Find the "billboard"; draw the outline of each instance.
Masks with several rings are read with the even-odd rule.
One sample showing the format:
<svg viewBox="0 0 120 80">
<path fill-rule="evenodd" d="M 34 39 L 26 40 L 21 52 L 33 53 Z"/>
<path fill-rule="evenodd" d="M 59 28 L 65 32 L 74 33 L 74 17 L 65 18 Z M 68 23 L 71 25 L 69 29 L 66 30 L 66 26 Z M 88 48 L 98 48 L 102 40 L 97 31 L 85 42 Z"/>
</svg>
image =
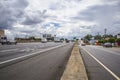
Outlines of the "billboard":
<svg viewBox="0 0 120 80">
<path fill-rule="evenodd" d="M 53 36 L 50 34 L 43 34 L 43 38 L 51 38 Z"/>
<path fill-rule="evenodd" d="M 117 38 L 120 38 L 120 34 L 119 35 L 118 33 Z"/>
</svg>

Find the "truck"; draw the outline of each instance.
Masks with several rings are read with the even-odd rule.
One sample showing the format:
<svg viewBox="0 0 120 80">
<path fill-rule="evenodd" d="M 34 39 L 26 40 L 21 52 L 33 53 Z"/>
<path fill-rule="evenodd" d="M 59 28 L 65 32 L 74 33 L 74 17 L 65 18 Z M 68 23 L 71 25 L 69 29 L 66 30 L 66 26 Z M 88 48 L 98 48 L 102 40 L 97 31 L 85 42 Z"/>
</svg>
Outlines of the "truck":
<svg viewBox="0 0 120 80">
<path fill-rule="evenodd" d="M 17 42 L 16 40 L 12 38 L 8 38 L 7 36 L 1 36 L 0 38 L 0 42 L 2 45 L 7 44 L 7 45 L 14 44 L 15 44 L 16 46 Z"/>
</svg>

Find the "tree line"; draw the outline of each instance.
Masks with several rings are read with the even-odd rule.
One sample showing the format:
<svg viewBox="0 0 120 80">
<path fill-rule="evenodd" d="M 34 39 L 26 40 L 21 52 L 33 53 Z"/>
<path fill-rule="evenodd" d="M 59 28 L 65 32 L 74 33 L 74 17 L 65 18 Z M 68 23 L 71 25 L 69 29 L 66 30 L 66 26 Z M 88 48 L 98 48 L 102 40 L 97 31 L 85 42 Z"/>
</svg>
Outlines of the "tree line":
<svg viewBox="0 0 120 80">
<path fill-rule="evenodd" d="M 113 43 L 117 43 L 115 42 L 120 43 L 120 38 L 117 38 L 117 35 L 114 35 L 114 36 L 110 34 L 111 35 L 96 35 L 94 36 L 90 34 L 87 34 L 87 35 L 82 38 L 82 39 L 85 43 L 89 43 L 90 40 L 97 40 L 99 42 L 97 43 L 103 44 L 107 42 Z"/>
</svg>

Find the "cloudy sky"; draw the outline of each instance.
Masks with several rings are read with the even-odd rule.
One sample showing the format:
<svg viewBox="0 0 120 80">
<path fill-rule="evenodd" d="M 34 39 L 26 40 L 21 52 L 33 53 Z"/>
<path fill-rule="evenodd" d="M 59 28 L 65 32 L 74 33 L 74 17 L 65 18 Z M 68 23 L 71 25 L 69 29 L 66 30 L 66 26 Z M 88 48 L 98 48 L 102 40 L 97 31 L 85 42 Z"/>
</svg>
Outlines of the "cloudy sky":
<svg viewBox="0 0 120 80">
<path fill-rule="evenodd" d="M 5 29 L 6 33 L 6 35 L 18 37 L 23 37 L 32 35 L 33 36 L 40 36 L 40 34 L 45 33 L 49 33 L 55 35 L 56 35 L 59 37 L 64 37 L 71 38 L 75 36 L 78 37 L 82 37 L 87 34 L 90 34 L 95 35 L 99 32 L 100 34 L 104 34 L 104 30 L 106 27 L 107 31 L 107 34 L 115 34 L 120 33 L 120 0 L 0 0 L 0 29 Z"/>
</svg>

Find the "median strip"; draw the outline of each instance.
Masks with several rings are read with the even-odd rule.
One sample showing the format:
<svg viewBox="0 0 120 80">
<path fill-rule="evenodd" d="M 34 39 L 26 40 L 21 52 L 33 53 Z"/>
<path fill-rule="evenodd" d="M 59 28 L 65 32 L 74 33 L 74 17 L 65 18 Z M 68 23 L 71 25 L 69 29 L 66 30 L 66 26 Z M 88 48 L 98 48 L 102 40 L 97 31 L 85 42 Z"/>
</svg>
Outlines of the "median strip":
<svg viewBox="0 0 120 80">
<path fill-rule="evenodd" d="M 85 68 L 82 58 L 79 51 L 78 44 L 76 43 L 73 48 L 71 55 L 69 59 L 65 70 L 61 78 L 61 80 L 88 80 L 87 74 Z"/>
</svg>

